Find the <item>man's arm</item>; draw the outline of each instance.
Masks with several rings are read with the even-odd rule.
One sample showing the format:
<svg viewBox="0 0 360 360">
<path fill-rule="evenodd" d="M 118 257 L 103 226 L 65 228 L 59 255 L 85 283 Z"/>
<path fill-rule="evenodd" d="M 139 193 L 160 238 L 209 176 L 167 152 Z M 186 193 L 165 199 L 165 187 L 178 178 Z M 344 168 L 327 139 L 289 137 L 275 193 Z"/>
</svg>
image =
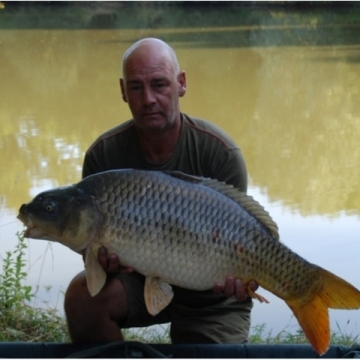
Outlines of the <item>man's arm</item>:
<svg viewBox="0 0 360 360">
<path fill-rule="evenodd" d="M 248 180 L 248 176 L 246 164 L 243 156 L 239 148 L 235 148 L 231 149 L 225 150 L 222 155 L 213 159 L 210 168 L 211 173 L 209 176 L 223 182 L 230 184 L 244 192 L 247 192 Z"/>
<path fill-rule="evenodd" d="M 88 150 L 85 155 L 83 162 L 82 174 L 82 178 L 84 178 L 88 176 L 102 171 L 96 160 L 96 157 L 94 151 Z"/>
</svg>

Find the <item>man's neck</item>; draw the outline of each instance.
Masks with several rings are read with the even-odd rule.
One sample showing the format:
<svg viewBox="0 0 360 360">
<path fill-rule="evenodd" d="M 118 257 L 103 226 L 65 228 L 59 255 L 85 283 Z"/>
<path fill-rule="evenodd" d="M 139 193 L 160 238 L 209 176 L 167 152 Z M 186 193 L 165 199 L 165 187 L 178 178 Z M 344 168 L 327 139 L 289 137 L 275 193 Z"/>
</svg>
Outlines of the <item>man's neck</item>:
<svg viewBox="0 0 360 360">
<path fill-rule="evenodd" d="M 145 157 L 148 162 L 155 164 L 159 164 L 164 162 L 168 160 L 173 154 L 180 136 L 181 130 L 181 121 L 177 121 L 174 126 L 163 131 L 149 132 L 138 131 L 139 140 Z"/>
</svg>

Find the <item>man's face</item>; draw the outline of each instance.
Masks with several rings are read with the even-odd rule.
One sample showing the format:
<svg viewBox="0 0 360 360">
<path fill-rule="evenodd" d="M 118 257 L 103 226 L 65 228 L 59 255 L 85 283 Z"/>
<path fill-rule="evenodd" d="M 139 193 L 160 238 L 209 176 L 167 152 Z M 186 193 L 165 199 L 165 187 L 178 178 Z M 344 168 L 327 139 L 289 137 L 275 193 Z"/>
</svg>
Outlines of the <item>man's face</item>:
<svg viewBox="0 0 360 360">
<path fill-rule="evenodd" d="M 166 129 L 172 126 L 179 116 L 179 98 L 185 94 L 186 88 L 185 73 L 183 72 L 176 74 L 171 60 L 168 54 L 154 51 L 143 51 L 140 50 L 130 55 L 126 62 L 124 72 L 124 78 L 120 82 L 123 99 L 128 103 L 134 119 L 137 126 L 145 131 L 154 131 Z"/>
</svg>

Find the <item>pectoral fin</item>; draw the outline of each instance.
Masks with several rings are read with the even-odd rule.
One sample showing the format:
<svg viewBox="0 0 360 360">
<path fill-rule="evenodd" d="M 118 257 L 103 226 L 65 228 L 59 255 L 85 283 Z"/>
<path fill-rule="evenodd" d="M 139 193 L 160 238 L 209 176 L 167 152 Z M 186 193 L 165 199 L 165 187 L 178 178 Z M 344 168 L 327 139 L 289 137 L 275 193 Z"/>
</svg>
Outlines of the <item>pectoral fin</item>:
<svg viewBox="0 0 360 360">
<path fill-rule="evenodd" d="M 102 267 L 98 261 L 98 251 L 101 246 L 100 244 L 93 244 L 86 249 L 85 260 L 85 264 L 87 285 L 90 295 L 94 296 L 98 294 L 104 285 L 106 281 L 106 274 Z"/>
<path fill-rule="evenodd" d="M 146 306 L 149 313 L 154 316 L 158 314 L 162 310 L 170 303 L 172 299 L 174 294 L 171 285 L 162 281 L 158 278 L 147 276 L 145 282 L 145 286 L 144 293 Z"/>
<path fill-rule="evenodd" d="M 259 294 L 253 291 L 252 290 L 249 285 L 250 284 L 246 284 L 245 287 L 247 293 L 251 298 L 256 299 L 261 303 L 266 302 L 264 303 L 269 303 L 269 302 L 266 298 Z"/>
</svg>

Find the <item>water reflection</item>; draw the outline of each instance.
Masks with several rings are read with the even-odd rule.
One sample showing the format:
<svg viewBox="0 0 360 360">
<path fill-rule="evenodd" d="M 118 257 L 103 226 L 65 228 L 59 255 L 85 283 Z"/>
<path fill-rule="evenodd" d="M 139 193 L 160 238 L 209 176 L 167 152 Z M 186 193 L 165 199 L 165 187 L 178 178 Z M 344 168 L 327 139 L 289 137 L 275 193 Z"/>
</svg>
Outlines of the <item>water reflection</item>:
<svg viewBox="0 0 360 360">
<path fill-rule="evenodd" d="M 247 161 L 252 182 L 265 190 L 273 200 L 282 200 L 284 204 L 305 214 L 335 214 L 342 211 L 358 214 L 360 197 L 359 169 L 360 151 L 357 145 L 360 133 L 359 120 L 358 84 L 360 72 L 358 65 L 346 60 L 358 51 L 357 47 L 243 48 L 219 49 L 187 48 L 185 44 L 174 43 L 182 66 L 186 70 L 188 78 L 188 93 L 182 101 L 182 107 L 185 112 L 210 119 L 227 130 L 242 148 Z M 78 180 L 84 151 L 99 133 L 130 117 L 129 111 L 121 101 L 118 88 L 119 60 L 128 45 L 126 39 L 140 37 L 137 31 L 116 31 L 14 31 L 1 32 L 0 75 L 3 84 L 0 89 L 0 113 L 1 127 L 0 146 L 3 156 L 2 164 L 8 170 L 2 174 L 0 181 L 8 207 L 15 209 L 29 196 L 29 190 L 38 179 L 50 179 L 56 186 Z M 21 185 L 11 194 L 15 179 L 21 179 Z M 154 31 L 142 31 L 141 36 L 154 35 Z"/>
<path fill-rule="evenodd" d="M 258 139 L 252 143 L 253 157 L 250 161 L 253 166 L 251 172 L 254 182 L 265 188 L 271 198 L 281 200 L 292 207 L 298 209 L 304 214 L 335 214 L 340 211 L 359 213 L 360 196 L 359 171 L 360 151 L 356 144 L 360 136 L 358 96 L 359 67 L 342 61 L 334 62 L 313 61 L 317 58 L 340 56 L 345 58 L 349 51 L 345 48 L 322 48 L 290 49 L 263 53 L 263 63 L 258 75 L 261 79 L 257 109 L 247 131 Z"/>
</svg>

